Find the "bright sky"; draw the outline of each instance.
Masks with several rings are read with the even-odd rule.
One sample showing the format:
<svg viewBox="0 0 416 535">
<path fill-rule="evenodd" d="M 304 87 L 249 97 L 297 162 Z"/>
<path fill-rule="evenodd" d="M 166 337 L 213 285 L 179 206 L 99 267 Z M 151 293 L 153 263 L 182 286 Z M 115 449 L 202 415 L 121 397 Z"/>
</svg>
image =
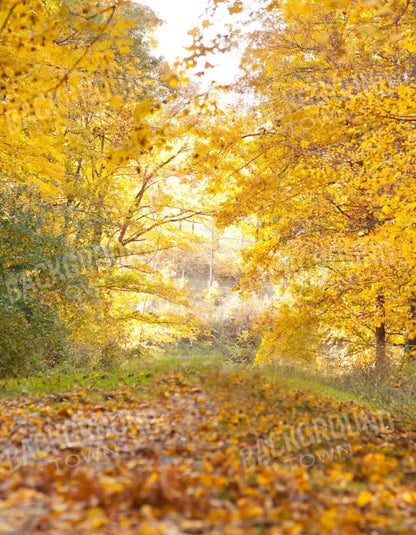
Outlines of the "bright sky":
<svg viewBox="0 0 416 535">
<path fill-rule="evenodd" d="M 183 48 L 192 44 L 192 37 L 186 33 L 196 26 L 200 26 L 200 21 L 199 17 L 204 14 L 205 9 L 207 5 L 207 0 L 141 0 L 142 3 L 150 6 L 155 12 L 165 23 L 155 36 L 159 43 L 157 52 L 172 63 L 179 57 L 183 57 L 187 53 Z M 239 60 L 237 52 L 226 54 L 219 54 L 217 57 L 208 59 L 211 63 L 219 66 L 214 69 L 210 69 L 207 73 L 207 81 L 214 80 L 222 84 L 226 84 L 231 83 L 237 74 Z M 218 34 L 224 32 L 224 22 L 223 20 L 218 23 L 218 28 L 214 28 Z"/>
</svg>

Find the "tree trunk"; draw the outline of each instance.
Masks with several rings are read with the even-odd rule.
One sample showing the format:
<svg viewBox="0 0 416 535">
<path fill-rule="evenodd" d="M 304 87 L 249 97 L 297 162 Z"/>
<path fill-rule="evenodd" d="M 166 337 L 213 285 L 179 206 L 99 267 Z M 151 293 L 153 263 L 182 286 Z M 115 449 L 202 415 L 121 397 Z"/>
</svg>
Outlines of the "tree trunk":
<svg viewBox="0 0 416 535">
<path fill-rule="evenodd" d="M 385 324 L 383 323 L 376 328 L 376 361 L 377 365 L 384 365 L 386 360 L 386 339 Z"/>
<path fill-rule="evenodd" d="M 214 248 L 215 232 L 215 228 L 214 221 L 212 222 L 211 237 L 211 251 L 209 269 L 209 296 L 212 296 L 212 292 L 214 279 Z"/>
<path fill-rule="evenodd" d="M 385 316 L 384 297 L 382 293 L 377 296 L 377 307 L 380 319 L 380 323 L 376 328 L 375 334 L 376 338 L 376 368 L 380 370 L 384 370 L 387 368 L 386 345 L 386 337 Z"/>
<path fill-rule="evenodd" d="M 406 337 L 405 343 L 404 354 L 405 359 L 416 359 L 416 295 L 414 295 L 411 300 L 409 309 L 410 313 L 410 326 L 407 332 Z"/>
</svg>

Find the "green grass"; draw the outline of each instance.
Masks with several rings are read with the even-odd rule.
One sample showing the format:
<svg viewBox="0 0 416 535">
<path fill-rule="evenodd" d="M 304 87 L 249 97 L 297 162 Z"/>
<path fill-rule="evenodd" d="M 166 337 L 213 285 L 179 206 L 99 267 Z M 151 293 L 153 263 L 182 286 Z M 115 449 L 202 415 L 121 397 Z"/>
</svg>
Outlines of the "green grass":
<svg viewBox="0 0 416 535">
<path fill-rule="evenodd" d="M 218 352 L 202 352 L 198 349 L 183 354 L 180 352 L 170 355 L 161 354 L 141 363 L 139 367 L 147 373 L 157 376 L 177 371 L 203 373 L 210 370 L 215 370 L 236 369 L 232 362 L 223 358 Z M 125 369 L 133 369 L 130 367 Z"/>
<path fill-rule="evenodd" d="M 123 386 L 128 385 L 132 386 L 143 385 L 150 381 L 152 376 L 149 371 L 125 374 L 115 373 L 89 373 L 83 374 L 51 375 L 44 377 L 16 378 L 0 381 L 0 396 L 5 397 L 21 396 L 34 397 L 42 397 L 51 394 L 62 392 L 72 392 L 87 388 L 91 390 L 99 392 L 116 389 L 119 386 Z"/>
<path fill-rule="evenodd" d="M 270 380 L 293 389 L 294 388 L 300 390 L 305 390 L 316 393 L 321 393 L 344 402 L 347 401 L 352 401 L 358 405 L 362 405 L 371 408 L 375 408 L 375 405 L 370 403 L 359 396 L 353 393 L 337 389 L 333 387 L 311 380 L 287 377 L 281 378 L 274 376 Z"/>
<path fill-rule="evenodd" d="M 58 393 L 72 392 L 80 390 L 87 389 L 93 393 L 99 393 L 127 386 L 144 386 L 155 377 L 181 370 L 187 372 L 196 372 L 201 373 L 210 370 L 227 368 L 227 363 L 218 355 L 205 356 L 201 355 L 175 356 L 167 356 L 161 355 L 125 365 L 115 372 L 83 373 L 57 373 L 46 376 L 22 377 L 4 380 L 0 381 L 0 397 L 10 397 L 23 396 L 36 398 Z"/>
<path fill-rule="evenodd" d="M 300 390 L 306 390 L 327 395 L 342 402 L 351 401 L 358 405 L 374 410 L 383 410 L 410 421 L 414 421 L 416 416 L 415 389 L 415 374 L 411 369 L 402 373 L 402 378 L 391 375 L 388 379 L 382 379 L 375 375 L 365 375 L 359 368 L 346 370 L 343 374 L 325 373 L 311 366 L 303 366 L 296 363 L 263 366 L 255 369 L 261 374 L 265 376 L 269 381 Z M 394 387 L 391 383 L 400 382 L 400 387 Z"/>
<path fill-rule="evenodd" d="M 340 378 L 321 377 L 316 370 L 298 368 L 294 366 L 268 366 L 252 368 L 233 363 L 218 353 L 217 348 L 213 347 L 208 350 L 196 345 L 187 351 L 170 355 L 162 354 L 124 364 L 116 372 L 53 374 L 41 377 L 17 378 L 0 381 L 0 397 L 17 397 L 36 398 L 58 393 L 73 392 L 88 390 L 89 394 L 100 396 L 104 393 L 126 387 L 136 387 L 135 392 L 139 395 L 148 390 L 146 386 L 156 378 L 180 371 L 203 378 L 204 372 L 215 371 L 238 371 L 242 374 L 256 375 L 259 379 L 293 390 L 307 391 L 337 399 L 341 402 L 351 402 L 367 408 L 388 410 L 394 414 L 414 418 L 414 401 L 410 402 L 404 389 L 393 390 L 384 385 L 380 385 L 376 388 L 369 382 L 355 380 L 343 383 Z M 226 389 L 227 373 L 222 373 L 223 377 L 218 380 L 225 382 L 222 386 Z"/>
<path fill-rule="evenodd" d="M 122 386 L 143 386 L 155 377 L 181 370 L 181 371 L 202 373 L 209 370 L 241 369 L 241 367 L 223 359 L 216 353 L 212 352 L 208 355 L 198 354 L 199 348 L 194 354 L 169 356 L 161 355 L 140 363 L 140 371 L 137 371 L 137 364 L 128 366 L 123 370 L 116 373 L 94 373 L 52 374 L 46 377 L 17 378 L 0 381 L 0 396 L 5 397 L 23 396 L 32 397 L 42 397 L 50 394 L 81 390 L 87 388 L 92 391 L 101 392 L 115 389 Z M 297 377 L 283 376 L 279 370 L 268 368 L 253 370 L 249 368 L 243 373 L 258 373 L 266 380 L 293 389 L 306 390 L 327 395 L 343 401 L 353 401 L 358 404 L 371 405 L 355 394 L 339 390 L 327 385 L 308 379 Z"/>
</svg>

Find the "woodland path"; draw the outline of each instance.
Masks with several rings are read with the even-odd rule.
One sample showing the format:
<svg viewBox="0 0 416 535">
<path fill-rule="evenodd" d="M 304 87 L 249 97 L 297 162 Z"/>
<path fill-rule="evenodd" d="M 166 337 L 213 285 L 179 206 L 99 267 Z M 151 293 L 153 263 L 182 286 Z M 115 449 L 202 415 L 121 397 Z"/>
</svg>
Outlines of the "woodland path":
<svg viewBox="0 0 416 535">
<path fill-rule="evenodd" d="M 255 534 L 416 534 L 416 429 L 384 414 L 371 412 L 350 402 L 341 402 L 322 395 L 292 390 L 270 383 L 262 376 L 237 372 L 189 372 L 179 371 L 134 384 L 121 383 L 103 390 L 82 385 L 66 393 L 45 394 L 35 398 L 19 397 L 2 398 L 0 417 L 0 534 L 90 535 L 94 533 L 125 535 L 226 534 L 230 535 Z"/>
</svg>

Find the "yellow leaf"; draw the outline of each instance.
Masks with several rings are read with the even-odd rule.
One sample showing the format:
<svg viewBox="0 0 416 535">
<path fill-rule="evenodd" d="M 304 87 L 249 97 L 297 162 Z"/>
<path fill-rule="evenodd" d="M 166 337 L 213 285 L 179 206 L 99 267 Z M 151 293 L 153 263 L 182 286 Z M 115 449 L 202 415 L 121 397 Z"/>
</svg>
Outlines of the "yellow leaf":
<svg viewBox="0 0 416 535">
<path fill-rule="evenodd" d="M 367 491 L 363 491 L 358 497 L 357 502 L 360 507 L 363 507 L 369 504 L 372 500 L 372 495 L 371 493 Z"/>
<path fill-rule="evenodd" d="M 169 85 L 173 88 L 175 89 L 178 88 L 179 84 L 179 80 L 177 76 L 175 75 L 174 75 L 170 78 L 169 83 Z"/>
<path fill-rule="evenodd" d="M 242 2 L 240 1 L 236 1 L 233 5 L 232 7 L 228 8 L 229 13 L 231 14 L 235 14 L 240 13 L 243 9 Z"/>
<path fill-rule="evenodd" d="M 323 512 L 321 516 L 321 520 L 320 521 L 322 526 L 328 530 L 335 528 L 337 525 L 337 512 L 335 509 L 331 509 Z"/>
</svg>

